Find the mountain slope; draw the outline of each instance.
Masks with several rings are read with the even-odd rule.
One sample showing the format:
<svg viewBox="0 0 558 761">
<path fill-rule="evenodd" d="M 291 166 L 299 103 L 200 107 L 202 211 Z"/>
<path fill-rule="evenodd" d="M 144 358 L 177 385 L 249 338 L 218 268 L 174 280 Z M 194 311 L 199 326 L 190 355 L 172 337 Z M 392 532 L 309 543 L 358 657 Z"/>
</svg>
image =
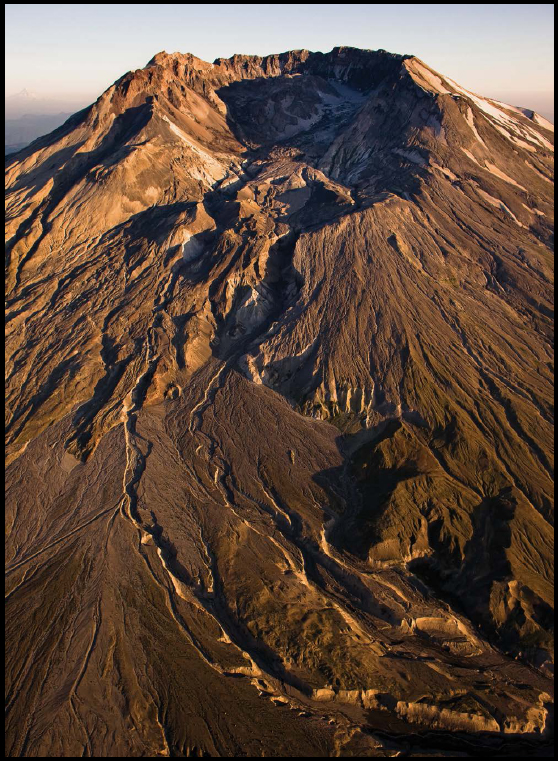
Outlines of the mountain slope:
<svg viewBox="0 0 558 761">
<path fill-rule="evenodd" d="M 239 56 L 209 64 L 189 55 L 160 53 L 144 69 L 126 75 L 63 126 L 7 160 L 8 741 L 9 755 L 321 755 L 385 755 L 403 748 L 408 734 L 435 729 L 411 755 L 467 737 L 472 746 L 526 751 L 544 732 L 551 688 L 552 522 L 552 126 L 533 112 L 482 99 L 410 57 L 338 47 L 327 55 L 298 51 L 265 58 Z"/>
</svg>

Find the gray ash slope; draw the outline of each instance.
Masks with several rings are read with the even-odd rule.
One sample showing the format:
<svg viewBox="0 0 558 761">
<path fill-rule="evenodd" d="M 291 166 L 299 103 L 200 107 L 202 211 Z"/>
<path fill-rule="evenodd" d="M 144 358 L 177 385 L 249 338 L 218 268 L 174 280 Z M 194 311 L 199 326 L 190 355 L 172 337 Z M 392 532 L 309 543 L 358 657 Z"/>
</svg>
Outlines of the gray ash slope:
<svg viewBox="0 0 558 761">
<path fill-rule="evenodd" d="M 9 756 L 371 756 L 482 753 L 545 755 L 552 696 L 552 360 L 553 126 L 533 112 L 471 94 L 413 57 L 339 47 L 327 55 L 298 51 L 267 57 L 237 56 L 210 64 L 188 55 L 159 53 L 145 68 L 123 76 L 91 106 L 7 160 L 7 747 Z"/>
</svg>

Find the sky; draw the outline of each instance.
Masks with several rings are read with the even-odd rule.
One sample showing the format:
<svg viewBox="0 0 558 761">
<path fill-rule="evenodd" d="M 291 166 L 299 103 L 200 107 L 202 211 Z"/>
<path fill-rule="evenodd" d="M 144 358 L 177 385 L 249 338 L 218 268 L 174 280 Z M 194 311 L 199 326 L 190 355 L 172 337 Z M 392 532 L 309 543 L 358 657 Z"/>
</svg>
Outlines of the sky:
<svg viewBox="0 0 558 761">
<path fill-rule="evenodd" d="M 208 61 L 238 53 L 264 55 L 302 48 L 325 52 L 342 45 L 416 55 L 431 67 L 477 93 L 514 102 L 514 96 L 551 102 L 553 91 L 553 4 L 146 4 L 6 4 L 6 96 L 26 89 L 41 97 L 91 102 L 125 72 L 145 66 L 157 51 L 188 52 Z M 515 104 L 535 108 L 535 103 L 519 102 Z"/>
</svg>

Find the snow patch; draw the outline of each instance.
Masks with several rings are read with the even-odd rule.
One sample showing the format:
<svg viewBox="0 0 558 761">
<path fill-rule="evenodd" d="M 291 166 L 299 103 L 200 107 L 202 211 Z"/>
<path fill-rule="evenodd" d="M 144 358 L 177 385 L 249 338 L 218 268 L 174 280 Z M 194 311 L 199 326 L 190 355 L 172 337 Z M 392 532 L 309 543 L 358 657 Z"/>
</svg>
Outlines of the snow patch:
<svg viewBox="0 0 558 761">
<path fill-rule="evenodd" d="M 537 209 L 531 208 L 526 205 L 527 204 L 522 203 L 522 205 L 526 210 L 539 216 L 545 216 L 545 213 Z"/>
<path fill-rule="evenodd" d="M 479 166 L 481 166 L 480 164 L 473 154 L 468 150 L 462 147 L 461 146 L 461 150 L 466 154 L 468 158 Z"/>
<path fill-rule="evenodd" d="M 480 188 L 477 187 L 477 192 L 489 203 L 496 208 L 498 208 L 505 212 L 509 216 L 510 216 L 517 225 L 521 227 L 525 227 L 516 217 L 513 213 L 501 200 L 494 197 L 489 194 Z"/>
<path fill-rule="evenodd" d="M 529 168 L 541 177 L 542 179 L 551 184 L 554 184 L 552 180 L 551 180 L 542 173 L 532 164 L 526 160 L 525 162 Z"/>
<path fill-rule="evenodd" d="M 511 138 L 510 131 L 517 136 L 517 132 L 523 137 L 551 150 L 553 150 L 553 145 L 535 130 L 522 123 L 508 114 L 496 105 L 499 102 L 489 100 L 481 97 L 461 87 L 451 79 L 447 77 L 447 81 L 459 92 L 476 104 L 479 109 L 490 118 L 491 123 L 495 126 L 499 125 L 507 130 L 503 134 L 509 139 Z M 504 104 L 499 104 L 505 109 L 514 111 L 519 114 L 525 115 L 521 109 Z"/>
<path fill-rule="evenodd" d="M 489 172 L 510 184 L 511 184 L 526 192 L 527 192 L 525 188 L 518 183 L 512 178 L 507 175 L 495 165 L 489 162 L 485 162 L 485 167 Z"/>
<path fill-rule="evenodd" d="M 457 176 L 450 170 L 446 167 L 433 163 L 430 165 L 435 169 L 442 172 L 443 173 L 452 180 L 456 180 Z"/>
<path fill-rule="evenodd" d="M 535 122 L 544 128 L 554 133 L 554 125 L 548 120 L 536 113 L 534 113 L 533 118 Z"/>
<path fill-rule="evenodd" d="M 444 85 L 443 81 L 419 61 L 416 58 L 407 63 L 406 65 L 409 70 L 425 82 L 429 88 L 440 94 L 453 94 Z"/>
<path fill-rule="evenodd" d="M 472 109 L 468 106 L 466 117 L 467 122 L 473 133 L 476 139 L 484 146 L 485 144 L 478 132 L 475 125 L 474 119 L 474 115 Z"/>
</svg>

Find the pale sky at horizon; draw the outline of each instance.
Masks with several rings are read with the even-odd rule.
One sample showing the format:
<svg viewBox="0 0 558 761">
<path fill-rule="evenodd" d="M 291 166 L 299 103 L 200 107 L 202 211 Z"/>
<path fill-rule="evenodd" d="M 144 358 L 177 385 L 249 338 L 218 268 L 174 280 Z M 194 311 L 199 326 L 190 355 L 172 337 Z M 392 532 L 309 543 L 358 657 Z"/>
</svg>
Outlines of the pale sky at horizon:
<svg viewBox="0 0 558 761">
<path fill-rule="evenodd" d="M 207 61 L 240 53 L 264 55 L 300 48 L 326 52 L 339 45 L 388 50 L 395 53 L 416 55 L 432 67 L 471 90 L 490 97 L 502 97 L 506 94 L 550 93 L 554 90 L 553 69 L 553 4 L 233 4 L 135 4 L 6 4 L 6 96 L 26 88 L 42 98 L 81 99 L 89 103 L 125 72 L 144 66 L 159 50 L 189 52 Z"/>
</svg>

